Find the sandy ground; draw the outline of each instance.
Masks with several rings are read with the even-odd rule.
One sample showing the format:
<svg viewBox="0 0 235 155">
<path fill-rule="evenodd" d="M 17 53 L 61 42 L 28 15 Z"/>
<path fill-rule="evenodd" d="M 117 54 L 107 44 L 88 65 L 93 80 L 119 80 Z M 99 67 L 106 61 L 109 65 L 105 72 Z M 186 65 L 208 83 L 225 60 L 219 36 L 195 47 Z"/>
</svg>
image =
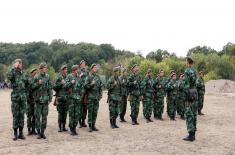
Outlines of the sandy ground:
<svg viewBox="0 0 235 155">
<path fill-rule="evenodd" d="M 101 130 L 98 132 L 89 133 L 87 128 L 78 129 L 79 136 L 75 137 L 70 136 L 68 132 L 62 133 L 57 133 L 57 113 L 56 108 L 51 104 L 48 119 L 48 126 L 46 131 L 47 139 L 45 140 L 40 140 L 36 139 L 36 136 L 27 136 L 25 140 L 12 141 L 12 117 L 10 109 L 10 91 L 0 91 L 0 100 L 1 106 L 0 111 L 1 115 L 0 120 L 0 154 L 83 154 L 188 154 L 226 154 L 230 155 L 235 154 L 235 95 L 213 94 L 207 94 L 205 98 L 205 105 L 203 112 L 207 115 L 198 117 L 198 125 L 197 140 L 194 142 L 186 142 L 181 139 L 187 134 L 185 121 L 178 119 L 174 122 L 168 119 L 165 112 L 164 115 L 164 121 L 155 121 L 152 123 L 146 123 L 143 118 L 142 109 L 142 104 L 139 117 L 140 126 L 132 126 L 129 115 L 130 111 L 128 106 L 126 118 L 129 122 L 120 124 L 118 120 L 119 129 L 112 130 L 109 125 L 108 110 L 108 106 L 106 102 L 106 94 L 104 91 L 104 96 L 100 104 L 99 115 L 98 113 L 97 127 Z M 26 127 L 24 130 L 25 136 L 26 134 Z"/>
</svg>

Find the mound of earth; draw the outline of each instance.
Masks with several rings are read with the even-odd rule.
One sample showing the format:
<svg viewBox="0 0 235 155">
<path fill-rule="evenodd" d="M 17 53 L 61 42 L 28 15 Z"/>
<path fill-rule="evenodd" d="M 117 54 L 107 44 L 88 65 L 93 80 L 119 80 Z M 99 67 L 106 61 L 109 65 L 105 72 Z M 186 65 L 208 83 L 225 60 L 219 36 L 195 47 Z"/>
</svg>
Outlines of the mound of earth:
<svg viewBox="0 0 235 155">
<path fill-rule="evenodd" d="M 219 80 L 211 80 L 206 83 L 206 92 L 209 93 L 235 93 L 235 81 L 221 79 Z"/>
</svg>

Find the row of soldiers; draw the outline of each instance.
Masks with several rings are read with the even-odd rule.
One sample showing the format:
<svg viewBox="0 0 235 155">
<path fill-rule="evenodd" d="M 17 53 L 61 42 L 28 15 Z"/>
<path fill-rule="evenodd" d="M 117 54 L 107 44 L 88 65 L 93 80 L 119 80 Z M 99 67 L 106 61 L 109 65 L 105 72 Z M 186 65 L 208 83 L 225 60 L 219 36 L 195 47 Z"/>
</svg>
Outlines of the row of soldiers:
<svg viewBox="0 0 235 155">
<path fill-rule="evenodd" d="M 90 74 L 86 69 L 86 63 L 83 59 L 78 65 L 73 65 L 71 74 L 67 74 L 67 65 L 61 65 L 60 73 L 53 86 L 47 73 L 47 66 L 44 62 L 39 65 L 39 74 L 36 68 L 32 69 L 30 77 L 26 77 L 22 71 L 22 60 L 16 59 L 13 67 L 7 74 L 12 86 L 13 90 L 11 94 L 13 121 L 14 136 L 13 140 L 21 139 L 25 139 L 23 134 L 24 120 L 24 114 L 27 108 L 27 125 L 29 135 L 33 134 L 37 134 L 39 139 L 46 138 L 44 133 L 47 125 L 48 105 L 52 100 L 52 88 L 56 92 L 54 104 L 57 107 L 59 132 L 67 131 L 66 127 L 67 113 L 69 114 L 69 127 L 72 135 L 77 135 L 76 126 L 80 123 L 80 128 L 87 127 L 85 121 L 88 111 L 88 118 L 89 132 L 98 131 L 95 125 L 99 106 L 99 102 L 102 97 L 102 83 L 100 78 L 97 74 L 98 70 L 98 66 L 94 63 L 90 69 Z M 200 72 L 200 76 L 196 80 L 196 71 L 189 65 L 194 63 L 191 58 L 187 60 L 186 77 L 184 80 L 184 74 L 180 74 L 179 80 L 176 82 L 176 74 L 173 70 L 168 78 L 164 78 L 164 71 L 160 70 L 157 78 L 153 80 L 151 68 L 147 70 L 146 75 L 142 80 L 139 74 L 139 69 L 137 65 L 133 65 L 131 69 L 131 73 L 129 77 L 127 70 L 123 68 L 122 75 L 120 66 L 113 69 L 113 75 L 107 82 L 109 110 L 110 116 L 110 122 L 111 128 L 118 128 L 116 120 L 119 115 L 121 122 L 126 122 L 125 117 L 127 100 L 130 100 L 132 125 L 139 125 L 137 120 L 139 112 L 140 100 L 143 104 L 143 112 L 144 116 L 148 122 L 152 122 L 151 117 L 153 111 L 155 119 L 162 120 L 162 116 L 164 107 L 164 96 L 167 96 L 167 112 L 169 117 L 174 121 L 176 112 L 177 111 L 183 120 L 186 113 L 186 119 L 189 135 L 185 140 L 195 141 L 196 115 L 195 109 L 198 109 L 198 113 L 201 114 L 205 89 L 203 79 L 203 72 Z M 193 99 L 189 100 L 189 91 L 197 87 L 198 89 L 194 94 Z M 191 101 L 195 101 L 196 105 L 192 107 Z M 203 92 L 201 98 L 198 92 Z M 201 104 L 200 108 L 196 107 Z"/>
</svg>

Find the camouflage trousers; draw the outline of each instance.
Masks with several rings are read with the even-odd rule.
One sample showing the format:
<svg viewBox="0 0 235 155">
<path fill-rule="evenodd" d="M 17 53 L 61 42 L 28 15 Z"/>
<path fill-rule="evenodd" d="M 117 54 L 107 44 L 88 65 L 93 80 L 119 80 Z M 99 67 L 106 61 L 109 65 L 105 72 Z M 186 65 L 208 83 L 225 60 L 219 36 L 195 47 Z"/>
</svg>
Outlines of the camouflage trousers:
<svg viewBox="0 0 235 155">
<path fill-rule="evenodd" d="M 185 114 L 185 101 L 186 101 L 185 97 L 179 97 L 177 103 L 177 112 L 180 116 L 184 116 Z"/>
<path fill-rule="evenodd" d="M 86 119 L 88 109 L 87 108 L 87 103 L 82 103 L 81 108 L 81 121 L 85 121 Z"/>
<path fill-rule="evenodd" d="M 126 113 L 127 103 L 127 96 L 122 96 L 122 100 L 120 106 L 119 104 L 120 108 L 119 112 L 121 113 L 119 113 L 120 115 L 120 117 L 124 117 Z"/>
<path fill-rule="evenodd" d="M 66 124 L 66 122 L 68 111 L 68 107 L 69 107 L 68 103 L 68 99 L 61 97 L 56 97 L 58 116 L 58 123 L 61 124 Z"/>
<path fill-rule="evenodd" d="M 29 101 L 28 99 L 27 108 L 27 128 L 34 128 L 35 129 L 36 118 L 35 115 L 35 102 L 34 101 L 30 99 Z"/>
<path fill-rule="evenodd" d="M 48 108 L 49 110 L 48 103 L 40 103 L 36 102 L 35 108 L 36 124 L 36 129 L 39 131 L 44 131 L 46 128 L 47 124 Z"/>
<path fill-rule="evenodd" d="M 137 120 L 139 112 L 140 101 L 140 97 L 138 96 L 131 95 L 130 98 L 131 113 L 130 117 L 134 120 Z"/>
<path fill-rule="evenodd" d="M 75 129 L 77 126 L 78 122 L 81 117 L 81 101 L 76 99 L 69 99 L 69 126 L 71 129 Z"/>
<path fill-rule="evenodd" d="M 204 101 L 204 94 L 198 94 L 198 111 L 201 111 L 203 107 Z"/>
<path fill-rule="evenodd" d="M 196 132 L 197 116 L 197 100 L 193 101 L 190 103 L 189 104 L 186 108 L 186 123 L 188 132 Z"/>
<path fill-rule="evenodd" d="M 153 99 L 149 97 L 145 97 L 145 95 L 142 102 L 143 106 L 143 114 L 146 119 L 147 119 L 151 118 L 153 106 Z"/>
<path fill-rule="evenodd" d="M 158 96 L 154 99 L 153 108 L 154 117 L 161 118 L 162 118 L 162 116 L 164 108 L 164 96 Z"/>
<path fill-rule="evenodd" d="M 119 101 L 115 101 L 110 99 L 109 102 L 109 113 L 110 119 L 115 119 L 118 117 L 119 111 L 119 109 L 120 105 L 119 107 L 120 102 Z"/>
<path fill-rule="evenodd" d="M 96 122 L 98 112 L 99 106 L 99 101 L 95 99 L 88 99 L 88 105 L 87 103 L 88 113 L 88 124 L 91 125 L 93 124 L 93 126 Z"/>
<path fill-rule="evenodd" d="M 13 128 L 16 129 L 20 127 L 24 128 L 24 115 L 26 111 L 26 105 L 27 103 L 26 94 L 21 92 L 22 93 L 15 93 L 13 89 L 13 92 L 11 94 L 11 102 L 12 100 L 11 108 L 13 119 Z"/>
<path fill-rule="evenodd" d="M 168 116 L 171 118 L 175 118 L 176 113 L 176 109 L 177 103 L 176 105 L 177 99 L 176 97 L 168 97 Z"/>
</svg>

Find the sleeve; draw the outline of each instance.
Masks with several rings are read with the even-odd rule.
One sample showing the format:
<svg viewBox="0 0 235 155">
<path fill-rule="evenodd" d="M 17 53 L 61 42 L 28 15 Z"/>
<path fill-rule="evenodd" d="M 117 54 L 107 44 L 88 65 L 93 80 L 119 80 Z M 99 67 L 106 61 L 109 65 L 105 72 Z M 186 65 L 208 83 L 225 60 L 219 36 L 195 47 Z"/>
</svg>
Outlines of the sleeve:
<svg viewBox="0 0 235 155">
<path fill-rule="evenodd" d="M 87 76 L 85 80 L 85 83 L 84 88 L 87 90 L 91 89 L 91 88 L 95 86 L 93 85 L 91 85 L 91 77 L 89 76 Z"/>
<path fill-rule="evenodd" d="M 7 76 L 8 80 L 12 83 L 14 83 L 15 78 L 14 74 L 13 69 L 11 69 L 7 72 Z"/>
<path fill-rule="evenodd" d="M 61 77 L 58 77 L 56 80 L 56 81 L 53 87 L 54 91 L 57 91 L 62 88 L 61 79 L 62 81 Z"/>
<path fill-rule="evenodd" d="M 113 89 L 114 88 L 113 79 L 114 78 L 110 77 L 107 83 L 107 88 L 109 91 Z"/>
<path fill-rule="evenodd" d="M 53 96 L 52 86 L 52 82 L 49 76 L 48 81 L 48 91 L 49 97 L 49 101 L 51 101 Z"/>
<path fill-rule="evenodd" d="M 147 85 L 147 78 L 143 78 L 145 79 L 142 81 L 140 86 L 141 90 L 141 94 L 145 94 Z"/>
<path fill-rule="evenodd" d="M 68 88 L 71 87 L 72 84 L 71 81 L 70 75 L 68 75 L 65 80 L 64 88 Z"/>
</svg>

